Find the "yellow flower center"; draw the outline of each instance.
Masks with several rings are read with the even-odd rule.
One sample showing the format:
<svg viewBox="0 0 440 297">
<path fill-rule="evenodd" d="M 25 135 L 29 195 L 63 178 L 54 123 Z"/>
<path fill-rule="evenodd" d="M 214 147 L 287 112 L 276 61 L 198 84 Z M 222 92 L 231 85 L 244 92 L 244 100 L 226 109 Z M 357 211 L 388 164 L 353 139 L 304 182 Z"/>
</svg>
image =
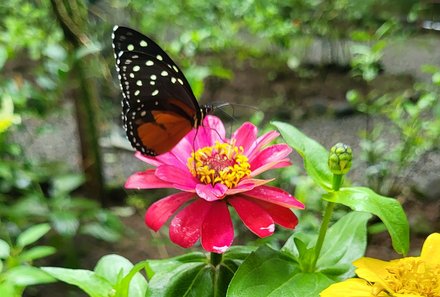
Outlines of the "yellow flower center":
<svg viewBox="0 0 440 297">
<path fill-rule="evenodd" d="M 188 160 L 187 165 L 192 175 L 198 178 L 202 183 L 214 185 L 220 183 L 230 188 L 235 187 L 241 179 L 247 176 L 251 173 L 247 157 L 243 153 L 243 147 L 238 147 L 233 143 L 222 143 L 216 142 L 215 146 L 205 147 L 193 152 Z"/>
<path fill-rule="evenodd" d="M 440 296 L 440 265 L 436 265 L 434 266 L 430 265 L 419 258 L 410 258 L 404 258 L 391 263 L 387 268 L 388 274 L 385 279 L 386 283 L 393 291 L 393 293 L 404 294 L 411 294 L 430 297 Z"/>
</svg>

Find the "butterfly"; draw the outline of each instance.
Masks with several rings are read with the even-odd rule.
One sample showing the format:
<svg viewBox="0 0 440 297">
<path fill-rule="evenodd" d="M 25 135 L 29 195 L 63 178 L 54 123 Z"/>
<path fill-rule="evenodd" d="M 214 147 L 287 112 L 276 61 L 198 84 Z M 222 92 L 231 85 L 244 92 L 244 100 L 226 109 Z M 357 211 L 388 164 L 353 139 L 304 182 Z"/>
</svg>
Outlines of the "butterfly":
<svg viewBox="0 0 440 297">
<path fill-rule="evenodd" d="M 113 27 L 112 39 L 117 71 L 123 96 L 122 101 L 122 121 L 127 137 L 134 149 L 145 155 L 154 156 L 168 152 L 191 130 L 200 126 L 205 116 L 213 110 L 212 106 L 206 105 L 200 107 L 187 80 L 181 70 L 165 52 L 152 40 L 138 31 L 122 26 Z"/>
</svg>

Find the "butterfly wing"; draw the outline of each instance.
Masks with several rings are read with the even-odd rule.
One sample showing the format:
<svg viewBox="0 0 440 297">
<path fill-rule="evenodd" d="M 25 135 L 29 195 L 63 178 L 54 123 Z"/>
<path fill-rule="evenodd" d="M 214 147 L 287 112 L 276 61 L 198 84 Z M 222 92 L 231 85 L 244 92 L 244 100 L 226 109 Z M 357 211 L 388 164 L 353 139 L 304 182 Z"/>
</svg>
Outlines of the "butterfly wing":
<svg viewBox="0 0 440 297">
<path fill-rule="evenodd" d="M 115 27 L 112 36 L 118 74 L 123 95 L 122 104 L 122 114 L 123 124 L 128 138 L 134 148 L 144 154 L 153 156 L 169 151 L 195 126 L 201 121 L 202 113 L 188 82 L 179 68 L 163 50 L 151 39 L 136 31 L 125 27 Z"/>
</svg>

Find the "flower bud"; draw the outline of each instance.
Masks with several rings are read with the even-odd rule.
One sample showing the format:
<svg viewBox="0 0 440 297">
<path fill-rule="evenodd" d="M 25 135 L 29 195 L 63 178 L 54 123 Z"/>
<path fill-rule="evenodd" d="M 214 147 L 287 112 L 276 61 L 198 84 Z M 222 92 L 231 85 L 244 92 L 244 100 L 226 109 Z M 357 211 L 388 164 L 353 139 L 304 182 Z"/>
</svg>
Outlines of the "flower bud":
<svg viewBox="0 0 440 297">
<path fill-rule="evenodd" d="M 330 170 L 333 174 L 339 174 L 339 175 L 348 173 L 351 167 L 352 163 L 352 151 L 351 147 L 345 144 L 341 143 L 337 143 L 337 144 L 333 146 L 330 150 L 328 161 L 328 165 Z"/>
</svg>

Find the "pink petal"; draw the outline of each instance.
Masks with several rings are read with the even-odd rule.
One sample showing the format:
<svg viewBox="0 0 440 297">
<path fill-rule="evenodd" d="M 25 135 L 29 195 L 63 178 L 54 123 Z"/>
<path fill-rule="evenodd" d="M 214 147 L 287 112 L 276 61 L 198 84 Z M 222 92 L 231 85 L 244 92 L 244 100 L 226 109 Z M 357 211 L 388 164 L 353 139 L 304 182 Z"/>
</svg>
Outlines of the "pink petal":
<svg viewBox="0 0 440 297">
<path fill-rule="evenodd" d="M 128 178 L 124 186 L 125 188 L 130 189 L 144 189 L 165 188 L 173 188 L 172 184 L 166 181 L 164 181 L 156 177 L 154 169 L 150 169 L 145 171 L 135 173 Z"/>
<path fill-rule="evenodd" d="M 215 132 L 213 133 L 214 139 L 214 143 L 216 139 L 223 140 L 225 139 L 225 128 L 222 121 L 217 117 L 215 116 L 209 115 L 207 116 L 206 116 L 203 122 L 203 126 L 208 127 L 209 127 L 212 132 Z"/>
<path fill-rule="evenodd" d="M 156 160 L 160 161 L 163 165 L 169 165 L 177 167 L 183 170 L 187 170 L 187 165 L 186 163 L 188 158 L 184 158 L 182 159 L 180 154 L 175 154 L 171 151 L 155 157 L 157 159 Z"/>
<path fill-rule="evenodd" d="M 272 235 L 275 229 L 274 221 L 267 211 L 263 208 L 257 204 L 249 200 L 243 198 L 237 195 L 229 199 L 228 201 L 235 209 L 239 216 L 243 222 L 253 233 L 262 238 Z"/>
<path fill-rule="evenodd" d="M 224 185 L 220 183 L 217 183 L 214 187 L 210 184 L 197 184 L 196 189 L 195 189 L 197 194 L 200 198 L 204 199 L 207 201 L 213 201 L 222 199 L 225 195 L 226 191 L 228 190 L 227 186 Z"/>
<path fill-rule="evenodd" d="M 257 179 L 248 178 L 241 180 L 237 185 L 237 186 L 233 188 L 226 191 L 226 195 L 233 195 L 239 193 L 245 192 L 250 190 L 261 185 L 266 184 L 274 180 L 274 178 L 272 179 L 267 180 Z"/>
<path fill-rule="evenodd" d="M 277 144 L 270 146 L 261 151 L 256 154 L 252 160 L 248 160 L 251 165 L 251 170 L 253 171 L 266 164 L 282 160 L 286 158 L 292 151 L 292 150 L 288 145 L 284 144 Z"/>
<path fill-rule="evenodd" d="M 192 133 L 190 132 L 169 152 L 175 155 L 176 159 L 180 160 L 181 163 L 186 165 L 187 163 L 188 158 L 190 158 L 192 153 L 194 149 L 193 140 L 193 138 L 189 139 L 187 135 Z M 195 129 L 191 130 L 195 132 Z"/>
<path fill-rule="evenodd" d="M 153 166 L 157 167 L 163 164 L 162 163 L 154 157 L 152 157 L 144 155 L 138 151 L 136 151 L 135 156 L 135 157 L 144 162 Z"/>
<path fill-rule="evenodd" d="M 162 165 L 157 168 L 155 173 L 158 178 L 166 182 L 170 183 L 177 189 L 185 191 L 194 191 L 197 184 L 197 181 L 191 174 L 188 170 L 184 170 L 173 166 L 167 165 Z"/>
<path fill-rule="evenodd" d="M 183 139 L 182 138 L 181 142 L 177 145 L 169 152 L 154 157 L 146 156 L 136 151 L 135 156 L 139 159 L 147 163 L 156 167 L 163 165 L 172 165 L 186 170 L 188 157 L 192 156 L 191 155 L 192 149 L 190 146 L 190 151 L 186 155 L 182 154 L 185 152 L 184 148 L 185 144 L 181 143 Z M 176 146 L 178 148 L 176 151 Z"/>
<path fill-rule="evenodd" d="M 277 131 L 271 131 L 259 137 L 254 143 L 246 154 L 249 160 L 253 159 L 255 154 L 257 154 L 261 149 L 263 147 L 268 144 L 275 139 L 280 135 Z"/>
<path fill-rule="evenodd" d="M 253 189 L 242 194 L 243 195 L 257 199 L 263 200 L 263 201 L 274 204 L 289 208 L 294 208 L 303 209 L 304 205 L 299 201 L 291 195 L 285 191 L 281 189 L 274 187 L 263 185 L 264 186 L 257 187 Z"/>
<path fill-rule="evenodd" d="M 292 229 L 296 228 L 295 227 L 298 223 L 298 219 L 291 209 L 285 207 L 270 203 L 259 200 L 254 199 L 254 202 L 258 204 L 266 210 L 270 215 L 276 224 L 280 225 L 286 228 Z M 248 199 L 250 198 L 245 198 Z"/>
<path fill-rule="evenodd" d="M 242 146 L 244 149 L 244 153 L 246 156 L 249 149 L 254 143 L 256 139 L 256 136 L 258 131 L 256 126 L 249 122 L 246 122 L 240 127 L 235 131 L 231 137 L 231 142 L 234 138 L 236 140 L 235 144 L 237 147 Z"/>
<path fill-rule="evenodd" d="M 274 166 L 270 168 L 272 169 L 281 168 L 287 167 L 292 165 L 292 162 L 290 160 L 284 159 L 286 160 L 282 160 L 273 165 Z"/>
<path fill-rule="evenodd" d="M 186 202 L 195 197 L 195 193 L 182 192 L 170 195 L 153 203 L 148 209 L 145 216 L 145 222 L 148 227 L 155 231 L 158 231 L 168 219 L 172 214 Z"/>
<path fill-rule="evenodd" d="M 202 237 L 201 242 L 204 249 L 209 252 L 224 253 L 231 245 L 234 238 L 234 231 L 232 221 L 229 212 L 227 204 L 223 201 L 208 202 L 212 205 L 205 217 L 202 227 Z"/>
<path fill-rule="evenodd" d="M 210 146 L 214 145 L 216 141 L 223 142 L 225 141 L 225 130 L 223 124 L 220 119 L 214 116 L 207 116 L 204 121 L 202 126 L 198 127 L 198 129 L 194 129 L 185 137 L 192 145 L 194 151 L 204 147 Z"/>
<path fill-rule="evenodd" d="M 253 177 L 258 175 L 261 174 L 261 173 L 271 169 L 280 168 L 290 166 L 291 164 L 290 160 L 287 158 L 285 159 L 284 159 L 265 164 L 262 166 L 252 171 L 250 175 L 249 176 Z"/>
<path fill-rule="evenodd" d="M 211 208 L 212 204 L 202 199 L 198 199 L 190 204 L 177 214 L 172 220 L 169 229 L 169 233 L 171 241 L 184 248 L 188 248 L 192 246 L 197 242 L 200 237 L 202 225 L 204 221 L 207 214 Z"/>
</svg>

